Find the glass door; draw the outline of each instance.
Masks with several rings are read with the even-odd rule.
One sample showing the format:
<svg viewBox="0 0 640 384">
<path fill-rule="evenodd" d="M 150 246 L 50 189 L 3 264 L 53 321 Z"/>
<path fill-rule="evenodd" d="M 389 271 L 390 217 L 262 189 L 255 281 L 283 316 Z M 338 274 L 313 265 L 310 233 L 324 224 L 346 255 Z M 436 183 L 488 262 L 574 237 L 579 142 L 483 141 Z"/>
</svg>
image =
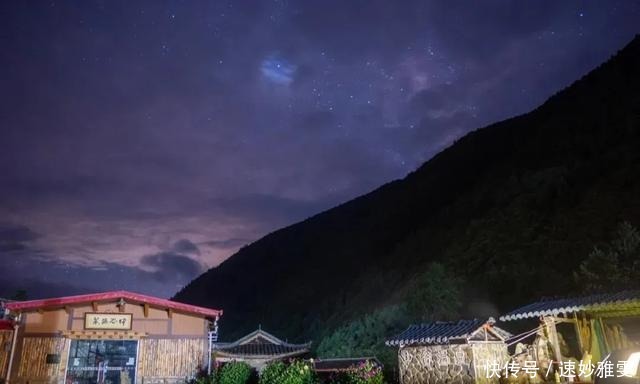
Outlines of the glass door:
<svg viewBox="0 0 640 384">
<path fill-rule="evenodd" d="M 71 340 L 70 350 L 66 378 L 66 384 L 135 384 L 138 340 Z"/>
</svg>

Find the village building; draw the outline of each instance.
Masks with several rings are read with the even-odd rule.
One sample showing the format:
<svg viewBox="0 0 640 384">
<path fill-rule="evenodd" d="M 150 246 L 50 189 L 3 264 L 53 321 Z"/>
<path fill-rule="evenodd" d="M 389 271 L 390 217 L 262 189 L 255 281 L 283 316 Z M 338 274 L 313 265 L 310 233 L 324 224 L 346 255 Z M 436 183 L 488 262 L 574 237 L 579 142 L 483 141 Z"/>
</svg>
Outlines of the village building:
<svg viewBox="0 0 640 384">
<path fill-rule="evenodd" d="M 498 383 L 498 376 L 492 371 L 493 367 L 498 366 L 502 367 L 508 358 L 507 346 L 505 342 L 511 335 L 507 332 L 495 326 L 492 318 L 487 321 L 479 320 L 464 320 L 448 322 L 436 322 L 416 325 L 412 325 L 398 335 L 387 340 L 385 345 L 399 348 L 398 353 L 400 384 L 447 384 Z"/>
<path fill-rule="evenodd" d="M 635 347 L 637 351 L 640 344 L 640 291 L 623 291 L 623 292 L 600 294 L 577 297 L 545 299 L 514 310 L 501 317 L 501 321 L 509 321 L 533 319 L 538 325 L 517 339 L 524 342 L 533 337 L 532 343 L 528 347 L 531 351 L 528 355 L 535 359 L 537 365 L 544 372 L 551 362 L 576 364 L 580 362 L 584 365 L 596 364 L 611 352 Z M 559 375 L 559 381 L 593 381 L 595 374 L 579 376 L 578 377 L 567 375 Z"/>
<path fill-rule="evenodd" d="M 8 302 L 4 304 L 8 314 L 0 325 L 5 330 L 0 330 L 0 382 L 15 383 L 112 383 L 116 384 L 177 383 L 195 375 L 199 369 L 206 369 L 209 361 L 209 339 L 215 337 L 217 323 L 222 311 L 124 291 L 114 291 L 103 293 L 82 295 L 40 300 Z"/>
<path fill-rule="evenodd" d="M 213 359 L 216 365 L 220 365 L 230 361 L 242 361 L 247 363 L 260 372 L 271 361 L 283 360 L 296 357 L 301 358 L 309 354 L 311 343 L 297 344 L 288 343 L 261 329 L 258 329 L 235 341 L 230 343 L 216 343 L 213 347 Z"/>
</svg>

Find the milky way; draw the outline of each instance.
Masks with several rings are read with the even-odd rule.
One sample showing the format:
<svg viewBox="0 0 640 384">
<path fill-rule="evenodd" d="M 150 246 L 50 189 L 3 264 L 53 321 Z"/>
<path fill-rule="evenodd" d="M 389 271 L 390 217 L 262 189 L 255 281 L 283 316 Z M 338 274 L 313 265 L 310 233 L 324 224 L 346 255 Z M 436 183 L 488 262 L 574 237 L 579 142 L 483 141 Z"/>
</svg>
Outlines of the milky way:
<svg viewBox="0 0 640 384">
<path fill-rule="evenodd" d="M 32 297 L 123 288 L 167 297 L 201 272 L 218 264 L 242 246 L 279 227 L 293 223 L 405 175 L 470 130 L 527 111 L 611 56 L 638 32 L 639 1 L 480 1 L 283 1 L 2 2 L 0 33 L 0 259 L 0 296 L 25 287 Z"/>
</svg>

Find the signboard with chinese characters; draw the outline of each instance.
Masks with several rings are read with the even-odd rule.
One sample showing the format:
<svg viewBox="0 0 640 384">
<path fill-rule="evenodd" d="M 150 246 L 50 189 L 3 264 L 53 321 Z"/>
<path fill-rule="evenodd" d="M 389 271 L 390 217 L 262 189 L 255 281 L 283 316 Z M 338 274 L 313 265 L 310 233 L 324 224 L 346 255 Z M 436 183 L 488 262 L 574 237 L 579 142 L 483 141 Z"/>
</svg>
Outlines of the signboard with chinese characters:
<svg viewBox="0 0 640 384">
<path fill-rule="evenodd" d="M 118 313 L 85 313 L 84 329 L 107 330 L 131 330 L 132 324 L 132 314 Z"/>
</svg>

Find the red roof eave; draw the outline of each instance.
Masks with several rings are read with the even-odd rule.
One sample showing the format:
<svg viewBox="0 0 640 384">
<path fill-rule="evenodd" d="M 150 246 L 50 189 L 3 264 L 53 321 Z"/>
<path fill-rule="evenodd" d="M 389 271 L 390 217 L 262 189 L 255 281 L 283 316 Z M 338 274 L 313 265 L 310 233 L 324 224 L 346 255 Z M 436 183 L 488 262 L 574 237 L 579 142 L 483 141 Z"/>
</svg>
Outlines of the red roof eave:
<svg viewBox="0 0 640 384">
<path fill-rule="evenodd" d="M 14 322 L 10 320 L 6 320 L 0 319 L 0 330 L 13 330 L 14 328 Z"/>
<path fill-rule="evenodd" d="M 10 302 L 5 304 L 6 308 L 13 311 L 20 311 L 36 309 L 41 309 L 53 307 L 61 307 L 76 304 L 108 301 L 120 298 L 131 301 L 155 306 L 193 314 L 197 314 L 209 317 L 218 317 L 222 316 L 223 311 L 219 310 L 182 303 L 166 299 L 125 291 L 111 291 L 100 293 L 79 295 L 55 298 L 36 300 Z"/>
</svg>

